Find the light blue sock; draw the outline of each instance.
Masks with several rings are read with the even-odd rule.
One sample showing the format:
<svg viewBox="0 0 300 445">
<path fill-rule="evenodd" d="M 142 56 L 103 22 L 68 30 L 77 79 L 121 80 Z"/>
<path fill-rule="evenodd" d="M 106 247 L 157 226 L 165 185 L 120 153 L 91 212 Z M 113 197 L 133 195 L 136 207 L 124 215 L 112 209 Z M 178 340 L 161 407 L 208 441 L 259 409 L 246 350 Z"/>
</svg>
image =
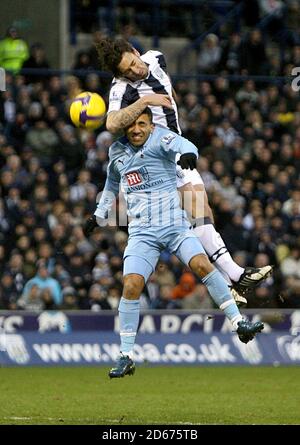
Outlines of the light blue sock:
<svg viewBox="0 0 300 445">
<path fill-rule="evenodd" d="M 226 315 L 233 325 L 236 330 L 238 328 L 237 323 L 242 320 L 242 317 L 237 306 L 235 301 L 232 297 L 229 290 L 228 285 L 225 280 L 221 274 L 218 270 L 214 269 L 214 270 L 204 277 L 202 280 L 208 289 L 209 292 L 214 301 Z"/>
<path fill-rule="evenodd" d="M 119 311 L 120 334 L 121 342 L 121 353 L 125 353 L 131 352 L 134 346 L 136 334 L 139 322 L 140 306 L 139 300 L 131 300 L 121 297 L 118 309 Z"/>
</svg>

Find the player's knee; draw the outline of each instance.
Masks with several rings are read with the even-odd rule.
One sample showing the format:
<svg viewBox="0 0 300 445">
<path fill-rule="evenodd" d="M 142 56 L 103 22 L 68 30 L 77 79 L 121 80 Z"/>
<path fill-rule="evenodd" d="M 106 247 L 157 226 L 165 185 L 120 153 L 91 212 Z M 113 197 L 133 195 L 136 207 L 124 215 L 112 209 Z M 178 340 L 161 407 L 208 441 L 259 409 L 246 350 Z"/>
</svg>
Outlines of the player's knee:
<svg viewBox="0 0 300 445">
<path fill-rule="evenodd" d="M 214 270 L 214 268 L 206 255 L 197 255 L 197 256 L 193 258 L 190 262 L 190 266 L 194 273 L 200 277 L 202 278 Z"/>
<path fill-rule="evenodd" d="M 145 283 L 144 279 L 141 275 L 135 274 L 129 274 L 124 277 L 124 279 L 123 296 L 127 299 L 138 299 L 144 287 Z"/>
</svg>

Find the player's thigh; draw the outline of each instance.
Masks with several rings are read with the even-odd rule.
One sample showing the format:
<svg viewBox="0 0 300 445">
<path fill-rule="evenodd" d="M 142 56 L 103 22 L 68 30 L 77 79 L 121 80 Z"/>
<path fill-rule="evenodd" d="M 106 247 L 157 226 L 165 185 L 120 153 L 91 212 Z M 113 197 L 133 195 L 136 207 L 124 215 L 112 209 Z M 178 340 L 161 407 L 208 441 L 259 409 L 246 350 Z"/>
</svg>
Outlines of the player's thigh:
<svg viewBox="0 0 300 445">
<path fill-rule="evenodd" d="M 191 260 L 196 256 L 205 255 L 204 249 L 201 243 L 198 238 L 194 234 L 194 232 L 190 230 L 186 230 L 186 231 L 178 234 L 177 239 L 175 238 L 169 243 L 168 249 L 178 257 L 185 265 L 189 266 Z"/>
<path fill-rule="evenodd" d="M 129 237 L 128 244 L 124 252 L 124 260 L 123 273 L 124 277 L 130 274 L 138 274 L 144 278 L 144 282 L 146 283 L 149 277 L 154 271 L 160 255 L 160 248 L 158 244 L 153 237 L 148 239 L 141 237 Z"/>
</svg>

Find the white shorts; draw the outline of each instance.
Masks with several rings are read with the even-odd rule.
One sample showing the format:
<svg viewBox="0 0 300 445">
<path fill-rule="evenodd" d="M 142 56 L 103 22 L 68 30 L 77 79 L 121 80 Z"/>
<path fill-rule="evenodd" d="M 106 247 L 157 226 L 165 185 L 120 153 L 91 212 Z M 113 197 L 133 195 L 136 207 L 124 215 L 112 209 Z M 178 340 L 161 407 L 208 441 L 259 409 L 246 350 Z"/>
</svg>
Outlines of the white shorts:
<svg viewBox="0 0 300 445">
<path fill-rule="evenodd" d="M 191 169 L 182 169 L 177 163 L 181 155 L 177 153 L 175 163 L 176 161 L 176 176 L 177 188 L 179 188 L 187 184 L 188 183 L 192 183 L 192 185 L 204 185 L 203 181 L 197 169 L 189 170 Z"/>
</svg>

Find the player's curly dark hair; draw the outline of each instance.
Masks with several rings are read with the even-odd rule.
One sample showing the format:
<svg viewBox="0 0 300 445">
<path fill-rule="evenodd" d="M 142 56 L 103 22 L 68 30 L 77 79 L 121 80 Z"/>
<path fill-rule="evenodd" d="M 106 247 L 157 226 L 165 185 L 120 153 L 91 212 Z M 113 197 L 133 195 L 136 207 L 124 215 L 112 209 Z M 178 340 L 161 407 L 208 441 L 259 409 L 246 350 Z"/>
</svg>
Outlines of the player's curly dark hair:
<svg viewBox="0 0 300 445">
<path fill-rule="evenodd" d="M 116 78 L 122 76 L 118 69 L 118 65 L 120 64 L 122 57 L 125 52 L 133 52 L 134 50 L 130 43 L 124 39 L 120 38 L 114 40 L 110 38 L 104 38 L 95 44 L 101 68 L 105 70 L 111 71 Z"/>
</svg>

